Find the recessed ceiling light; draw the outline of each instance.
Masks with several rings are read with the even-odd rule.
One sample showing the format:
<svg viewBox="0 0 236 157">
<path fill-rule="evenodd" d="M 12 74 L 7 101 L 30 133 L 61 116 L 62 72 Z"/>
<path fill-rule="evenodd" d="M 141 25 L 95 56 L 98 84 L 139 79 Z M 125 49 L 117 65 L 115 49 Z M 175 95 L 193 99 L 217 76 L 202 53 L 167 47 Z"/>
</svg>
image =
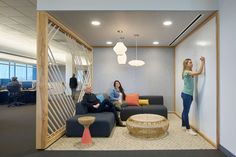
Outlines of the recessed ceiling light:
<svg viewBox="0 0 236 157">
<path fill-rule="evenodd" d="M 99 26 L 101 23 L 98 21 L 92 21 L 91 24 L 95 26 Z"/>
<path fill-rule="evenodd" d="M 107 45 L 111 45 L 113 43 L 111 41 L 107 41 L 106 43 Z"/>
<path fill-rule="evenodd" d="M 154 41 L 153 43 L 154 45 L 158 45 L 160 43 L 158 41 Z"/>
<path fill-rule="evenodd" d="M 172 25 L 172 21 L 165 21 L 164 20 L 163 25 L 167 26 Z"/>
</svg>

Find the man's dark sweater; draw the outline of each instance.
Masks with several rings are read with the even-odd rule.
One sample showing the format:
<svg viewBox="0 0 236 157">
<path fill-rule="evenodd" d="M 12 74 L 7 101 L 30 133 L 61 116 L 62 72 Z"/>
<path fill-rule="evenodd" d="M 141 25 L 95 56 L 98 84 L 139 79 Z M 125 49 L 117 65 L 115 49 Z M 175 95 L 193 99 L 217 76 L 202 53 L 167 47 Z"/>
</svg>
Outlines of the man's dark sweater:
<svg viewBox="0 0 236 157">
<path fill-rule="evenodd" d="M 95 105 L 99 103 L 100 103 L 95 94 L 91 93 L 85 93 L 83 97 L 82 104 L 87 106 L 89 111 L 94 111 L 94 109 L 93 105 Z"/>
<path fill-rule="evenodd" d="M 106 99 L 102 102 L 100 102 L 97 98 L 95 94 L 91 93 L 85 93 L 83 97 L 82 104 L 88 107 L 88 112 L 92 113 L 105 112 L 112 112 L 114 114 L 116 121 L 118 125 L 121 125 L 120 120 L 118 116 L 117 112 L 113 104 L 107 99 Z M 99 104 L 98 108 L 96 108 L 92 105 L 97 105 L 99 102 L 100 106 Z"/>
<path fill-rule="evenodd" d="M 77 82 L 77 78 L 73 77 L 71 78 L 70 79 L 70 83 L 69 81 L 70 88 L 77 88 L 78 84 Z"/>
</svg>

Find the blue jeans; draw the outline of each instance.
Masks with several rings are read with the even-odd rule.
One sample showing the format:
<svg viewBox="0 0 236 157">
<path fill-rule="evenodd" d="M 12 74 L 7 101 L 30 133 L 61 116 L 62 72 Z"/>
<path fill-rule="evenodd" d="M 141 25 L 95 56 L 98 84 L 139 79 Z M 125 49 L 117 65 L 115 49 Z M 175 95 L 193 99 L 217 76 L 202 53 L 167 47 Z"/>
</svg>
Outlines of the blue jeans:
<svg viewBox="0 0 236 157">
<path fill-rule="evenodd" d="M 189 120 L 189 116 L 188 116 L 192 101 L 193 101 L 193 96 L 188 94 L 182 93 L 181 92 L 181 96 L 183 100 L 183 105 L 182 120 L 182 126 L 184 126 L 187 128 L 185 129 L 190 129 Z"/>
<path fill-rule="evenodd" d="M 113 106 L 112 102 L 107 99 L 106 99 L 101 103 L 100 104 L 98 108 L 90 108 L 89 112 L 95 113 L 106 112 L 112 112 L 114 114 L 117 125 L 119 123 L 119 119 L 118 114 L 116 110 L 114 104 Z"/>
</svg>

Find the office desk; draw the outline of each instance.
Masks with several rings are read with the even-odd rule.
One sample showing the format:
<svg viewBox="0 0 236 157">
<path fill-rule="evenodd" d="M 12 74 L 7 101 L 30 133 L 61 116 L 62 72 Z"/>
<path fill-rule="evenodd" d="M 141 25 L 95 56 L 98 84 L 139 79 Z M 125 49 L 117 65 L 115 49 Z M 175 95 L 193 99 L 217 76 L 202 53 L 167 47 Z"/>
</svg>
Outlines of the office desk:
<svg viewBox="0 0 236 157">
<path fill-rule="evenodd" d="M 8 91 L 6 90 L 0 90 L 0 104 L 7 103 L 8 101 Z"/>
<path fill-rule="evenodd" d="M 22 95 L 18 100 L 19 102 L 28 103 L 36 103 L 36 90 L 32 89 L 26 89 L 28 90 L 22 89 L 21 91 Z M 1 90 L 0 93 L 0 104 L 4 104 L 8 103 L 9 97 L 8 90 Z"/>
</svg>

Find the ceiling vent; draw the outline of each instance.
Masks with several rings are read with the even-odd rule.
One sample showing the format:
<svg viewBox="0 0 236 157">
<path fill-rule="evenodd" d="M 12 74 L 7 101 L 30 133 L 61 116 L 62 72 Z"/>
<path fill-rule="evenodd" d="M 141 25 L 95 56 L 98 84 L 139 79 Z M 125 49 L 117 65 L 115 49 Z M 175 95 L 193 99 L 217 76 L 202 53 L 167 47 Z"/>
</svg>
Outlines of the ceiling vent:
<svg viewBox="0 0 236 157">
<path fill-rule="evenodd" d="M 176 38 L 168 45 L 171 46 L 185 33 L 185 32 L 190 29 L 190 27 L 194 25 L 202 16 L 203 18 L 203 14 L 200 14 L 196 16 L 192 22 L 190 22 L 190 23 Z"/>
</svg>

